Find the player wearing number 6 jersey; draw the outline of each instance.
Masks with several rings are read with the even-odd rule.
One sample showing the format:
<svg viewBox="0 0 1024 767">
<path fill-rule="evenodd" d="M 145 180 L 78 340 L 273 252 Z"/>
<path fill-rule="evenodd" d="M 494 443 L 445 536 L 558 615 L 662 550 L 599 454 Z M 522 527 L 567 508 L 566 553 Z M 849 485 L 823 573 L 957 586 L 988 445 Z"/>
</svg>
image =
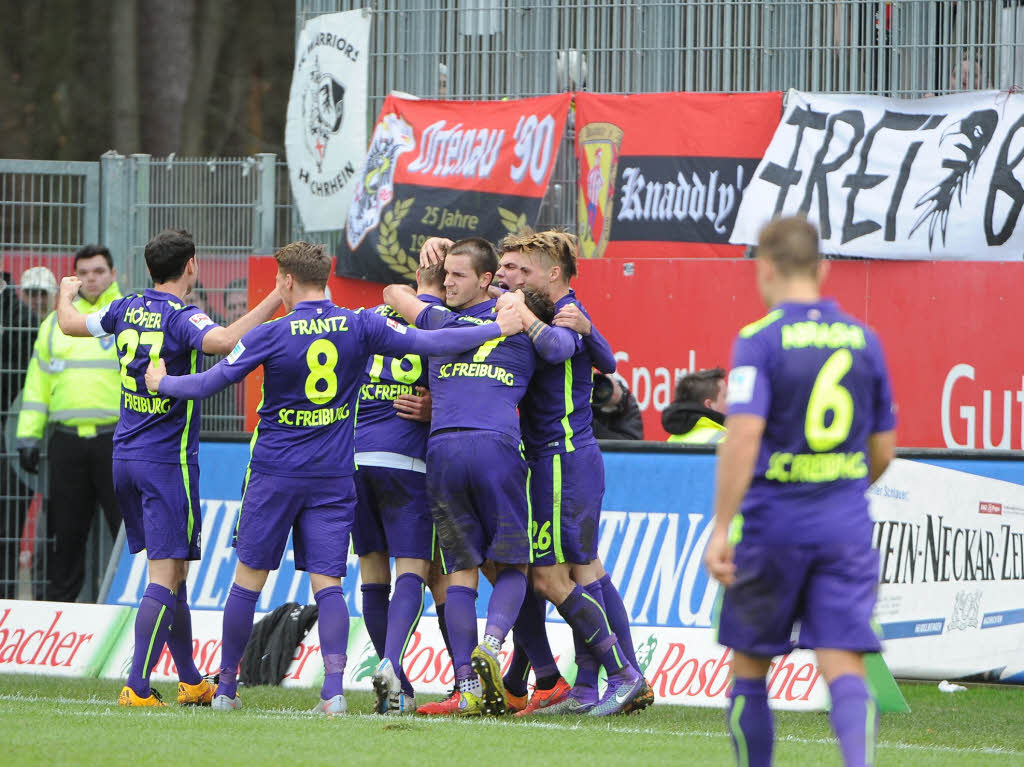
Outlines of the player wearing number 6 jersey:
<svg viewBox="0 0 1024 767">
<path fill-rule="evenodd" d="M 213 702 L 214 709 L 240 709 L 236 676 L 239 662 L 251 632 L 255 603 L 271 569 L 278 568 L 290 530 L 294 534 L 295 568 L 308 571 L 319 611 L 319 629 L 325 676 L 316 712 L 338 715 L 346 711 L 342 677 L 346 661 L 349 615 L 341 587 L 355 503 L 353 448 L 353 425 L 359 385 L 367 357 L 376 352 L 400 357 L 406 354 L 445 354 L 473 348 L 522 327 L 517 315 L 509 311 L 487 325 L 439 333 L 422 333 L 371 312 L 356 312 L 338 307 L 325 298 L 324 290 L 332 263 L 323 246 L 296 241 L 278 251 L 277 290 L 290 313 L 247 332 L 228 357 L 203 374 L 166 377 L 160 360 L 147 371 L 147 386 L 167 397 L 207 398 L 262 365 L 264 369 L 263 395 L 233 541 L 240 559 L 225 607 L 220 681 Z"/>
<path fill-rule="evenodd" d="M 814 649 L 832 697 L 832 723 L 847 767 L 873 765 L 877 723 L 876 706 L 865 683 L 863 654 L 881 649 L 870 624 L 878 579 L 878 556 L 871 544 L 872 527 L 865 492 L 893 458 L 895 435 L 889 379 L 879 340 L 871 329 L 819 294 L 828 264 L 819 260 L 817 231 L 801 217 L 772 221 L 760 234 L 756 261 L 757 285 L 771 313 L 742 330 L 735 342 L 727 395 L 729 439 L 719 444 L 713 531 L 704 558 L 710 572 L 725 587 L 718 620 L 719 642 L 735 649 L 728 721 L 739 765 L 755 767 L 771 765 L 773 726 L 764 679 L 772 657 L 789 652 L 793 624 L 800 622 L 799 646 Z"/>
<path fill-rule="evenodd" d="M 178 703 L 209 704 L 213 690 L 197 671 L 192 658 L 191 622 L 184 581 L 189 560 L 199 559 L 201 522 L 198 492 L 198 453 L 199 409 L 193 403 L 161 396 L 147 390 L 143 378 L 148 361 L 160 355 L 176 374 L 196 372 L 200 353 L 227 354 L 245 332 L 270 317 L 281 303 L 276 291 L 246 316 L 224 329 L 185 300 L 199 276 L 192 235 L 183 231 L 163 231 L 146 244 L 145 259 L 155 287 L 114 301 L 88 317 L 77 312 L 71 304 L 80 282 L 73 276 L 63 280 L 57 316 L 63 332 L 69 335 L 114 336 L 120 362 L 122 387 L 120 417 L 113 438 L 113 478 L 130 552 L 147 551 L 150 582 L 141 601 L 135 624 L 135 647 L 130 674 L 119 698 L 119 706 L 163 706 L 148 684 L 150 673 L 166 642 L 179 672 Z"/>
</svg>

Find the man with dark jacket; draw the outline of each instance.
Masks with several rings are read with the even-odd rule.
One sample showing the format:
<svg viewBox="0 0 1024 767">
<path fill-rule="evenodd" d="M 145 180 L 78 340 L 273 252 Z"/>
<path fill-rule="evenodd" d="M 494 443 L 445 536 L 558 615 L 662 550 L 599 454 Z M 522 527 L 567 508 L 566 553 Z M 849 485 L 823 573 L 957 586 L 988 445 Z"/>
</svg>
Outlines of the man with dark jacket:
<svg viewBox="0 0 1024 767">
<path fill-rule="evenodd" d="M 721 367 L 692 373 L 681 378 L 677 383 L 674 401 L 662 412 L 662 425 L 670 434 L 668 441 L 690 444 L 716 444 L 725 438 L 725 383 L 726 373 Z"/>
<path fill-rule="evenodd" d="M 599 439 L 643 440 L 642 414 L 636 399 L 629 390 L 624 379 L 616 373 L 607 375 L 596 374 L 594 378 L 594 387 L 592 403 L 594 435 Z"/>
</svg>

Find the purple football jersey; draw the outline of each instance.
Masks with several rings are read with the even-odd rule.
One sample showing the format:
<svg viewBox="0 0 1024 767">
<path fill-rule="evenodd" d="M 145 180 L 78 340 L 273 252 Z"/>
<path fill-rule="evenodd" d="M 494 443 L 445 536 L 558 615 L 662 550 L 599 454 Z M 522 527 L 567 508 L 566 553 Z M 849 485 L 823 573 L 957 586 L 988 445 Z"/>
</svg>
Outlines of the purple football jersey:
<svg viewBox="0 0 1024 767">
<path fill-rule="evenodd" d="M 539 359 L 534 374 L 522 403 L 521 418 L 524 444 L 528 458 L 572 451 L 597 442 L 592 427 L 591 397 L 593 386 L 593 358 L 580 335 L 573 333 L 576 338 L 575 352 L 571 358 L 560 364 L 551 364 Z M 575 304 L 589 320 L 589 315 L 571 289 L 568 294 L 555 303 L 556 312 L 569 304 Z"/>
<path fill-rule="evenodd" d="M 873 331 L 863 323 L 841 311 L 833 300 L 824 300 L 814 303 L 782 303 L 763 319 L 744 328 L 735 341 L 727 397 L 729 414 L 755 414 L 767 420 L 751 485 L 741 505 L 743 539 L 755 542 L 815 543 L 848 540 L 870 540 L 871 525 L 865 493 L 869 485 L 867 447 L 869 435 L 894 429 L 891 389 L 881 344 Z"/>
<path fill-rule="evenodd" d="M 473 350 L 455 355 L 431 356 L 429 362 L 432 409 L 431 433 L 447 428 L 473 428 L 497 431 L 519 441 L 521 437 L 517 408 L 526 391 L 537 362 L 532 343 L 524 332 L 516 335 L 494 339 Z M 431 329 L 479 325 L 493 322 L 496 301 L 491 299 L 458 313 L 440 305 L 427 306 L 416 319 L 417 327 Z"/>
<path fill-rule="evenodd" d="M 359 400 L 355 431 L 355 452 L 389 452 L 420 459 L 425 459 L 429 423 L 400 418 L 393 405 L 398 396 L 415 394 L 417 386 L 428 387 L 428 371 L 426 361 L 420 355 L 410 354 L 396 358 L 375 353 L 367 362 L 359 390 Z M 379 305 L 369 311 L 407 326 L 402 316 L 386 305 Z M 433 297 L 420 296 L 421 300 L 432 299 L 437 302 Z"/>
<path fill-rule="evenodd" d="M 164 463 L 195 463 L 198 459 L 198 436 L 200 428 L 200 410 L 197 402 L 150 393 L 145 386 L 145 372 L 151 359 L 162 358 L 170 375 L 184 375 L 197 372 L 200 362 L 203 337 L 217 325 L 202 311 L 171 294 L 147 288 L 142 294 L 130 295 L 114 301 L 96 313 L 103 330 L 114 336 L 121 365 L 122 389 L 121 412 L 114 436 L 113 459 L 140 459 Z"/>
<path fill-rule="evenodd" d="M 258 410 L 260 420 L 252 439 L 250 469 L 265 474 L 295 477 L 333 477 L 351 475 L 355 469 L 353 458 L 353 426 L 360 385 L 368 357 L 375 352 L 397 356 L 453 348 L 472 348 L 494 337 L 494 326 L 455 331 L 454 336 L 422 333 L 375 313 L 341 308 L 326 300 L 299 302 L 291 313 L 255 328 L 246 334 L 229 356 L 204 375 L 166 382 L 177 392 L 181 386 L 193 393 L 200 391 L 205 381 L 220 379 L 223 384 L 239 381 L 259 365 L 264 365 L 263 399 Z"/>
</svg>

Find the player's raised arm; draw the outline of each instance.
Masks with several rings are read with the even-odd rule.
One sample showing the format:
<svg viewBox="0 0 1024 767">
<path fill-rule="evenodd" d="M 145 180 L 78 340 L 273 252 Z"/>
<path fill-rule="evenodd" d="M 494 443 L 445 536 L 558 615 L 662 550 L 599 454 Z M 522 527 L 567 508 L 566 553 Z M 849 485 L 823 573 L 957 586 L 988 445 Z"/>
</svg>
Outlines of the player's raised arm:
<svg viewBox="0 0 1024 767">
<path fill-rule="evenodd" d="M 491 340 L 521 332 L 522 324 L 518 313 L 509 307 L 498 312 L 495 321 L 466 327 L 455 327 L 426 331 L 402 325 L 392 320 L 386 320 L 378 315 L 365 313 L 358 316 L 364 324 L 368 347 L 373 352 L 399 356 L 412 353 L 426 356 L 456 354 L 473 349 Z"/>
<path fill-rule="evenodd" d="M 499 298 L 496 305 L 500 309 L 510 307 L 518 313 L 524 328 L 533 343 L 538 355 L 548 364 L 559 364 L 571 358 L 580 348 L 580 336 L 574 331 L 550 325 L 538 315 L 538 311 L 550 317 L 553 312 L 553 306 L 549 300 L 543 298 L 537 293 L 526 294 L 521 290 L 503 293 Z"/>
<path fill-rule="evenodd" d="M 385 287 L 383 291 L 383 301 L 390 306 L 404 318 L 410 325 L 414 325 L 418 316 L 429 304 L 418 298 L 413 288 L 407 285 L 399 284 L 392 284 Z"/>
<path fill-rule="evenodd" d="M 224 355 L 229 354 L 236 346 L 241 338 L 252 329 L 270 320 L 281 305 L 281 298 L 276 288 L 253 309 L 230 325 L 226 327 L 219 326 L 212 329 L 202 338 L 202 349 L 203 353 Z"/>
<path fill-rule="evenodd" d="M 81 280 L 76 276 L 65 276 L 61 282 L 57 308 L 57 317 L 60 330 L 66 335 L 70 336 L 83 337 L 92 335 L 87 323 L 87 316 L 78 311 L 74 308 L 73 303 L 81 287 Z"/>
<path fill-rule="evenodd" d="M 182 399 L 205 399 L 240 381 L 250 372 L 263 362 L 268 352 L 267 344 L 261 342 L 260 338 L 253 336 L 261 332 L 257 331 L 247 335 L 228 356 L 209 369 L 201 373 L 179 376 L 167 375 L 163 359 L 149 364 L 145 376 L 147 388 L 152 392 Z"/>
</svg>

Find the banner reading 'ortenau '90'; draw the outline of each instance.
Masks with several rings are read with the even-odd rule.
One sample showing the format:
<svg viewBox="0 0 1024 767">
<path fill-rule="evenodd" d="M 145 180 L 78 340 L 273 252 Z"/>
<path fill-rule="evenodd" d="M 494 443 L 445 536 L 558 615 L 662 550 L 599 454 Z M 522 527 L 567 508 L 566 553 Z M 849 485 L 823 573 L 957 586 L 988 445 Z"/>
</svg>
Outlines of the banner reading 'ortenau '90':
<svg viewBox="0 0 1024 767">
<path fill-rule="evenodd" d="M 568 112 L 570 94 L 498 102 L 422 101 L 389 96 L 383 105 L 347 216 L 346 235 L 338 249 L 338 275 L 382 282 L 413 282 L 421 245 L 428 237 L 443 236 L 454 240 L 477 235 L 496 243 L 507 234 L 534 224 L 555 163 Z"/>
<path fill-rule="evenodd" d="M 1024 228 L 1017 226 L 1024 198 L 1019 176 L 1024 155 L 1024 95 L 990 91 L 911 100 L 844 94 L 828 95 L 790 91 L 785 113 L 746 193 L 730 240 L 735 243 L 755 243 L 759 229 L 775 215 L 803 212 L 820 230 L 823 251 L 832 254 L 897 259 L 1019 260 L 1024 249 Z"/>
</svg>

